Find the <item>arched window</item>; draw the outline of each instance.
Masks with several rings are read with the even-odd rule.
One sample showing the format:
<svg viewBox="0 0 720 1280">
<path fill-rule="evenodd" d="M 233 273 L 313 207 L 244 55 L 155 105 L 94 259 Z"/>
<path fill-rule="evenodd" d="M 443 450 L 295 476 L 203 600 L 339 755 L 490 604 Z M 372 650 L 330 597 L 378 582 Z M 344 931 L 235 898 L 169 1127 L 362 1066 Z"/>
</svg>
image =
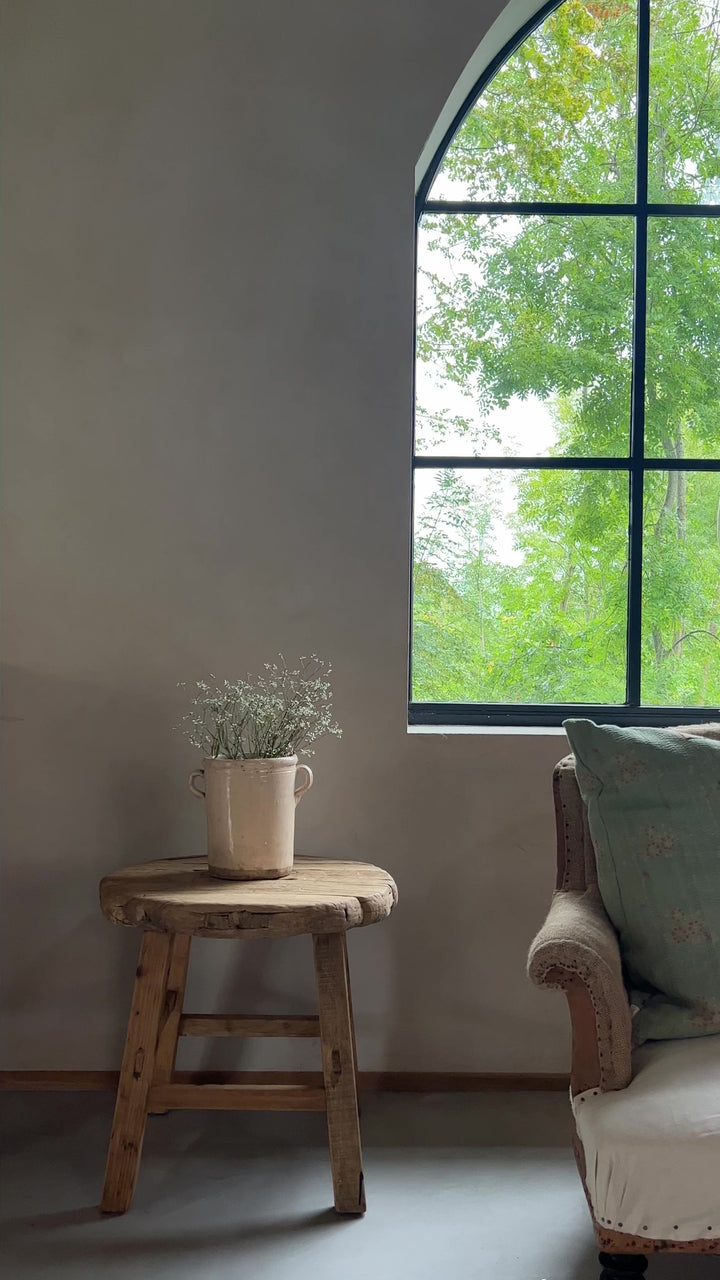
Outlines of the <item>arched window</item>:
<svg viewBox="0 0 720 1280">
<path fill-rule="evenodd" d="M 607 722 L 660 724 L 719 717 L 720 685 L 720 0 L 567 0 L 544 10 L 500 55 L 473 92 L 426 173 L 418 197 L 411 722 L 553 725 L 576 713 Z"/>
</svg>

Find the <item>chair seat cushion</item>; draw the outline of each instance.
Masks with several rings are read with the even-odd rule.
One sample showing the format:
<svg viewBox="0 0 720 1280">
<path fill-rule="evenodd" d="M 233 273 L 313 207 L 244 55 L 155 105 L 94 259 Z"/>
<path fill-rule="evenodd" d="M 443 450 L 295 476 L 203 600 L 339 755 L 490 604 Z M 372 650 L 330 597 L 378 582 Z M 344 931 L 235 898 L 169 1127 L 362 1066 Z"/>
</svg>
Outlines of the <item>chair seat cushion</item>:
<svg viewBox="0 0 720 1280">
<path fill-rule="evenodd" d="M 649 1043 L 634 1052 L 634 1077 L 626 1089 L 605 1093 L 590 1089 L 572 1099 L 576 1125 L 585 1158 L 587 1188 L 596 1221 L 601 1227 L 654 1240 L 691 1241 L 720 1239 L 720 1035 L 702 1038 Z"/>
<path fill-rule="evenodd" d="M 579 720 L 566 722 L 566 731 L 575 756 L 577 780 L 585 802 L 597 863 L 598 885 L 607 913 L 617 929 L 633 1005 L 638 1009 L 633 1024 L 634 1042 L 688 1037 L 720 1033 L 720 741 L 678 729 L 625 728 Z"/>
</svg>

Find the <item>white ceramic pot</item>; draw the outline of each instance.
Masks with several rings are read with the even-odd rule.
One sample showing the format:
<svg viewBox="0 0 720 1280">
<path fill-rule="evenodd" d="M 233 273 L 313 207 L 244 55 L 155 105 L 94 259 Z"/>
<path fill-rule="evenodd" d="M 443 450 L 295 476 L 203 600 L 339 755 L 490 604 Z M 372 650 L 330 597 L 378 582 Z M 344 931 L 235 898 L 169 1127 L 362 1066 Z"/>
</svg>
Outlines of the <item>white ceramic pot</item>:
<svg viewBox="0 0 720 1280">
<path fill-rule="evenodd" d="M 246 880 L 279 878 L 288 875 L 293 866 L 295 809 L 301 797 L 312 786 L 313 774 L 307 765 L 298 765 L 297 756 L 240 760 L 205 758 L 202 769 L 194 771 L 189 778 L 190 791 L 205 802 L 209 872 L 214 876 L 226 879 Z M 301 769 L 306 773 L 304 784 L 296 788 L 296 776 Z M 204 779 L 204 788 L 197 785 L 197 779 Z"/>
</svg>

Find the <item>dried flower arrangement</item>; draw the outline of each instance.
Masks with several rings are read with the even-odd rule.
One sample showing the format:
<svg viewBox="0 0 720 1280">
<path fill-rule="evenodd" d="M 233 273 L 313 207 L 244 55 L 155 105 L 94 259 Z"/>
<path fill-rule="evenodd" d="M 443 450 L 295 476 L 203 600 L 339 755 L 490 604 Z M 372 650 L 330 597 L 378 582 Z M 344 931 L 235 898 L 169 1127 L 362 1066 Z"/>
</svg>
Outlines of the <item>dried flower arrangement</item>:
<svg viewBox="0 0 720 1280">
<path fill-rule="evenodd" d="M 314 655 L 300 658 L 296 669 L 290 670 L 280 654 L 278 663 L 264 663 L 265 675 L 218 683 L 212 686 L 203 680 L 196 682 L 197 694 L 191 700 L 191 709 L 178 727 L 206 757 L 239 760 L 280 758 L 298 754 L 313 755 L 309 745 L 325 734 L 341 737 L 341 730 L 332 716 L 331 666 Z"/>
</svg>

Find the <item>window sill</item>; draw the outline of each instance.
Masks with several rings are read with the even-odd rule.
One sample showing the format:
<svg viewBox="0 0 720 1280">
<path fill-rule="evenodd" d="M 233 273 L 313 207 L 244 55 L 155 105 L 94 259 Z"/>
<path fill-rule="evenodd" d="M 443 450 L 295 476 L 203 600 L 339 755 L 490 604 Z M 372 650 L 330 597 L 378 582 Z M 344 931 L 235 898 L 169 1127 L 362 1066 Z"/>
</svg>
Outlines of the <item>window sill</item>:
<svg viewBox="0 0 720 1280">
<path fill-rule="evenodd" d="M 596 723 L 622 726 L 663 728 L 720 721 L 720 708 L 689 709 L 620 705 L 614 707 L 598 704 L 514 705 L 484 704 L 449 704 L 411 703 L 409 710 L 409 732 L 509 733 L 563 735 L 562 722 L 569 719 L 590 719 Z"/>
<path fill-rule="evenodd" d="M 447 736 L 466 735 L 482 736 L 493 735 L 566 737 L 565 730 L 560 726 L 468 725 L 422 725 L 416 724 L 407 726 L 408 735 L 418 735 Z"/>
</svg>

